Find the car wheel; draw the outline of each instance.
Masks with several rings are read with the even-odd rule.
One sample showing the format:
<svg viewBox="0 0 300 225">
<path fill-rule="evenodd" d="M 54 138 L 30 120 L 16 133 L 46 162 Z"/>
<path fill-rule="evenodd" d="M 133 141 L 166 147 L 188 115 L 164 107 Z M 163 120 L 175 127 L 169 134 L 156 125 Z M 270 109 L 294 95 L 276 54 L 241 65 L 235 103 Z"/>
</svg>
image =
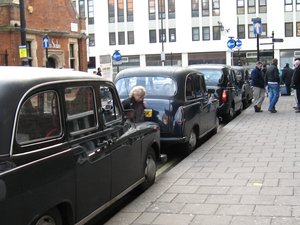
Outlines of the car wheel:
<svg viewBox="0 0 300 225">
<path fill-rule="evenodd" d="M 194 151 L 195 147 L 196 149 L 197 143 L 197 136 L 194 130 L 195 129 L 191 130 L 191 131 L 189 135 L 188 142 L 185 143 L 184 148 L 184 154 L 187 155 Z"/>
<path fill-rule="evenodd" d="M 230 112 L 226 115 L 225 120 L 225 122 L 230 122 L 233 118 L 235 114 L 234 107 L 233 109 L 233 104 L 231 104 L 229 111 Z"/>
<path fill-rule="evenodd" d="M 62 225 L 62 219 L 59 211 L 55 208 L 51 210 L 50 210 L 44 214 L 36 221 L 35 225 Z"/>
<path fill-rule="evenodd" d="M 214 129 L 212 131 L 212 135 L 218 134 L 217 133 L 219 125 L 219 120 L 220 119 L 216 118 L 216 123 Z"/>
<path fill-rule="evenodd" d="M 155 181 L 156 175 L 156 156 L 153 148 L 150 148 L 147 153 L 146 159 L 145 162 L 145 181 L 142 183 L 141 188 L 144 190 L 151 186 Z"/>
</svg>

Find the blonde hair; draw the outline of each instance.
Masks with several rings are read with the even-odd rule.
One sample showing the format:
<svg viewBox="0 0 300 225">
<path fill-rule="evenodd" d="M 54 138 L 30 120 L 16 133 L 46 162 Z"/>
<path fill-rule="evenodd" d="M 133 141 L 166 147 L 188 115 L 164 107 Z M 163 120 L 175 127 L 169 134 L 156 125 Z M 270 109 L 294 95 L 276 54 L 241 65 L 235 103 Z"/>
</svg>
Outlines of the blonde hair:
<svg viewBox="0 0 300 225">
<path fill-rule="evenodd" d="M 129 96 L 130 98 L 136 95 L 140 95 L 141 97 L 145 97 L 146 93 L 146 91 L 144 87 L 142 86 L 136 86 L 132 88 L 129 94 Z"/>
</svg>

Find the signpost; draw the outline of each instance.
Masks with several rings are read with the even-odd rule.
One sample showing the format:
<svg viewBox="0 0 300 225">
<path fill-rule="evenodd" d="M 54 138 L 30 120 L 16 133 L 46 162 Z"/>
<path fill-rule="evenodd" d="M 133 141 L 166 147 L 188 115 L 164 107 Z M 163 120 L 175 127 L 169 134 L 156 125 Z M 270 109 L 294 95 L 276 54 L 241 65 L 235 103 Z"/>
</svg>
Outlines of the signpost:
<svg viewBox="0 0 300 225">
<path fill-rule="evenodd" d="M 259 35 L 262 33 L 262 29 L 261 18 L 257 17 L 258 18 L 252 18 L 253 26 L 253 31 L 255 36 L 256 34 L 257 42 L 257 60 L 258 62 L 260 57 L 259 54 Z"/>
<path fill-rule="evenodd" d="M 116 65 L 117 67 L 117 74 L 119 71 L 119 65 L 123 64 L 122 63 L 121 58 L 122 60 L 122 56 L 120 52 L 118 51 L 120 50 L 115 50 L 115 51 L 112 56 L 112 58 L 113 62 L 112 60 L 113 65 Z"/>
<path fill-rule="evenodd" d="M 48 35 L 47 34 L 43 36 L 42 41 L 42 46 L 45 50 L 46 48 L 46 67 L 48 67 L 48 49 L 50 46 L 50 40 Z"/>
</svg>

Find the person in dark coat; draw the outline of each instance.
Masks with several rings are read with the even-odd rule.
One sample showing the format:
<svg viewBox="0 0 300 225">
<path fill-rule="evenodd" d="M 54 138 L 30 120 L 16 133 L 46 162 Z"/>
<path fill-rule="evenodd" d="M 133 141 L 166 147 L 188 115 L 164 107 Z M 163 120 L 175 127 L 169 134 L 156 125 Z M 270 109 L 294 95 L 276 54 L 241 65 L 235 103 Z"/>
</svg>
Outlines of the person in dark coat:
<svg viewBox="0 0 300 225">
<path fill-rule="evenodd" d="M 289 97 L 291 94 L 291 89 L 290 84 L 291 86 L 291 81 L 293 74 L 294 70 L 289 67 L 289 63 L 286 63 L 286 64 L 282 71 L 282 80 L 285 85 L 286 88 L 286 92 Z"/>
<path fill-rule="evenodd" d="M 274 58 L 272 61 L 272 63 L 268 68 L 266 72 L 266 81 L 268 86 L 269 100 L 270 101 L 268 111 L 272 113 L 276 113 L 277 111 L 275 107 L 276 103 L 278 102 L 280 89 L 280 82 L 279 71 L 277 66 L 278 64 L 278 60 Z"/>
<path fill-rule="evenodd" d="M 255 112 L 262 112 L 261 107 L 265 97 L 265 83 L 263 74 L 261 68 L 262 68 L 262 64 L 259 60 L 256 64 L 256 66 L 251 72 L 251 85 L 253 86 L 253 90 L 254 106 Z"/>
<path fill-rule="evenodd" d="M 102 71 L 100 67 L 98 67 L 96 75 L 97 74 L 98 76 L 102 76 Z"/>
<path fill-rule="evenodd" d="M 297 104 L 295 112 L 298 113 L 300 113 L 300 60 L 296 60 L 294 64 L 294 73 L 292 79 L 292 83 L 294 90 L 295 88 L 297 100 Z"/>
<path fill-rule="evenodd" d="M 144 110 L 146 106 L 146 103 L 144 102 L 144 98 L 146 94 L 145 88 L 142 86 L 137 86 L 133 87 L 129 94 L 129 98 L 128 98 L 122 102 L 123 108 L 126 109 L 133 109 L 133 110 L 129 116 L 130 117 L 132 122 L 141 123 L 139 122 L 144 122 Z"/>
</svg>

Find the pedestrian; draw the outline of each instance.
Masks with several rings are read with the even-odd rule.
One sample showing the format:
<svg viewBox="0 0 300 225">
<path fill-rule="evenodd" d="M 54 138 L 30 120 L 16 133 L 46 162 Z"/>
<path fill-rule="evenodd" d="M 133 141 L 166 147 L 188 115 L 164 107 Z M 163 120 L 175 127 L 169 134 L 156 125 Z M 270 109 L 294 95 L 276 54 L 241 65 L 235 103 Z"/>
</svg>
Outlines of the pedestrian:
<svg viewBox="0 0 300 225">
<path fill-rule="evenodd" d="M 265 96 L 265 82 L 262 70 L 262 64 L 259 60 L 256 64 L 256 67 L 252 70 L 251 75 L 251 85 L 253 86 L 253 90 L 254 106 L 255 112 L 263 112 L 263 110 L 261 110 L 261 106 L 264 100 Z"/>
<path fill-rule="evenodd" d="M 268 92 L 266 86 L 267 88 L 266 77 L 267 65 L 265 64 L 263 64 L 262 68 L 262 72 L 265 84 L 265 91 L 267 98 L 268 96 Z"/>
<path fill-rule="evenodd" d="M 98 67 L 97 71 L 97 75 L 102 76 L 102 71 L 100 67 Z"/>
<path fill-rule="evenodd" d="M 286 89 L 286 95 L 290 96 L 291 94 L 291 89 L 290 84 L 291 86 L 291 81 L 294 71 L 294 70 L 289 67 L 289 63 L 286 63 L 282 71 L 282 80 L 285 85 Z"/>
<path fill-rule="evenodd" d="M 293 87 L 295 90 L 296 97 L 297 101 L 297 103 L 295 111 L 296 113 L 300 113 L 300 59 L 298 60 L 296 60 L 294 64 L 294 71 L 292 79 L 292 83 Z"/>
<path fill-rule="evenodd" d="M 142 86 L 136 86 L 134 87 L 133 87 L 129 94 L 129 98 L 128 98 L 122 102 L 123 108 L 126 109 L 133 109 L 129 116 L 131 118 L 132 122 L 137 122 L 137 123 L 145 121 L 144 120 L 144 110 L 146 106 L 146 103 L 144 102 L 144 98 L 146 94 L 146 91 L 144 87 Z"/>
<path fill-rule="evenodd" d="M 279 98 L 280 82 L 279 71 L 277 65 L 278 67 L 278 61 L 275 57 L 272 61 L 272 64 L 267 68 L 266 75 L 266 81 L 268 86 L 269 100 L 269 106 L 268 111 L 272 113 L 276 113 L 277 111 L 275 107 L 277 102 Z"/>
</svg>

